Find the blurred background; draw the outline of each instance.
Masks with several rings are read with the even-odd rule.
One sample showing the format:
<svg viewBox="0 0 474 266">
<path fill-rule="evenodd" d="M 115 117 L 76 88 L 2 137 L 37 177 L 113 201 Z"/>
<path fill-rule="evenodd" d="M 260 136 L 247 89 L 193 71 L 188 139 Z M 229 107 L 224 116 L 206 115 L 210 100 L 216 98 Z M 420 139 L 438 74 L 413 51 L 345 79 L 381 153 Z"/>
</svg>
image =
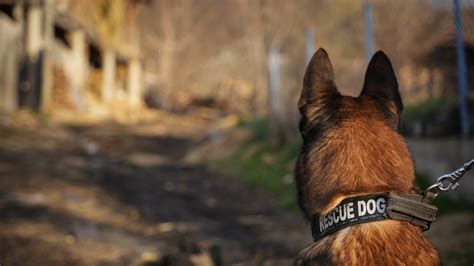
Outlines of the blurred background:
<svg viewBox="0 0 474 266">
<path fill-rule="evenodd" d="M 297 208 L 293 172 L 294 162 L 301 144 L 297 127 L 299 116 L 297 103 L 307 62 L 318 47 L 326 48 L 334 65 L 338 88 L 344 94 L 357 96 L 361 90 L 367 62 L 375 51 L 382 50 L 388 54 L 396 71 L 405 107 L 400 128 L 412 151 L 420 187 L 425 188 L 441 175 L 452 171 L 474 157 L 474 0 L 420 0 L 412 1 L 356 0 L 0 0 L 0 227 L 0 265 L 291 265 L 298 251 L 311 243 L 309 226 Z M 458 191 L 437 198 L 440 216 L 427 235 L 439 249 L 445 265 L 469 265 L 474 263 L 474 174 L 464 176 Z"/>
</svg>

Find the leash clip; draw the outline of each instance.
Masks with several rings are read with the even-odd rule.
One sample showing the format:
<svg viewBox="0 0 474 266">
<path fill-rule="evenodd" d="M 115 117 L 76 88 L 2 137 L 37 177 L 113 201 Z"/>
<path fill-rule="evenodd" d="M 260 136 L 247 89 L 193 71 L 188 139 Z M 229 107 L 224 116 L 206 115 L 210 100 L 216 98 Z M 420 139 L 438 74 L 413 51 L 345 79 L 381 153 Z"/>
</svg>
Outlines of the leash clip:
<svg viewBox="0 0 474 266">
<path fill-rule="evenodd" d="M 443 192 L 451 190 L 456 190 L 459 185 L 458 181 L 462 178 L 467 171 L 471 169 L 472 165 L 474 165 L 474 159 L 470 161 L 465 163 L 462 167 L 451 173 L 442 176 L 437 179 L 438 183 L 440 183 L 439 187 L 438 187 L 440 191 L 444 191 Z"/>
<path fill-rule="evenodd" d="M 425 190 L 425 195 L 427 193 L 426 192 L 430 192 L 434 193 L 435 198 L 440 191 L 445 192 L 446 192 L 450 190 L 455 190 L 457 189 L 459 185 L 458 181 L 464 176 L 466 172 L 470 170 L 473 165 L 474 167 L 474 158 L 470 161 L 465 163 L 462 167 L 451 173 L 442 176 L 437 179 L 437 182 L 430 186 Z M 437 190 L 437 192 L 433 192 L 433 190 Z"/>
</svg>

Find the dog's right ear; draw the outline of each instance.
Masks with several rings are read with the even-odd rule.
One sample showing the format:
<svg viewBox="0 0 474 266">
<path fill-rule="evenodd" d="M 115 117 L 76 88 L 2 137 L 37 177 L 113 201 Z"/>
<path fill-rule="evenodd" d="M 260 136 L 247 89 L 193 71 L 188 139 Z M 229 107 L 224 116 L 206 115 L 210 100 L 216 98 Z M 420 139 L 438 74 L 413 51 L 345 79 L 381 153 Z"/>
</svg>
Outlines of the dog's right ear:
<svg viewBox="0 0 474 266">
<path fill-rule="evenodd" d="M 308 104 L 315 103 L 328 97 L 333 96 L 338 96 L 340 95 L 336 87 L 333 68 L 327 52 L 323 48 L 319 48 L 312 57 L 306 69 L 303 84 L 303 89 L 298 103 L 298 107 L 303 116 L 303 108 Z"/>
<path fill-rule="evenodd" d="M 399 116 L 403 109 L 403 105 L 398 87 L 397 79 L 392 65 L 387 55 L 382 51 L 377 51 L 374 55 L 368 65 L 365 77 L 363 88 L 359 96 L 367 96 L 375 99 L 379 99 L 388 102 L 393 103 L 396 108 L 396 112 Z"/>
</svg>

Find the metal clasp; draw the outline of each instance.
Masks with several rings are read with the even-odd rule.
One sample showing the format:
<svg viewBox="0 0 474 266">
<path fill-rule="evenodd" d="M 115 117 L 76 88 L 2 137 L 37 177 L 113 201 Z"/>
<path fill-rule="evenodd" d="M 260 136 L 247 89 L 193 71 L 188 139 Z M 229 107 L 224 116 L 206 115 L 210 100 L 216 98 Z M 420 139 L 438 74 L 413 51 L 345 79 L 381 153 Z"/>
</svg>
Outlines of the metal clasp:
<svg viewBox="0 0 474 266">
<path fill-rule="evenodd" d="M 434 193 L 434 198 L 435 197 L 437 196 L 440 191 L 444 192 L 457 189 L 459 185 L 458 181 L 464 176 L 467 171 L 471 169 L 472 166 L 474 166 L 474 159 L 470 160 L 472 161 L 467 162 L 460 168 L 453 172 L 449 174 L 444 175 L 438 178 L 436 183 L 435 183 L 426 189 L 425 192 L 430 192 Z M 433 190 L 436 190 L 436 192 L 433 192 Z"/>
</svg>

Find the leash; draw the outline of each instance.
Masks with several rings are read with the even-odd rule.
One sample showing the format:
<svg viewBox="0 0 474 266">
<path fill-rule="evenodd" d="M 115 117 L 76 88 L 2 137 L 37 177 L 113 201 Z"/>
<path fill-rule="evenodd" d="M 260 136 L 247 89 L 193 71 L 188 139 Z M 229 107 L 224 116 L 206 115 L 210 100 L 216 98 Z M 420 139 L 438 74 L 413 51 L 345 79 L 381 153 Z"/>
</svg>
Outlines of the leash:
<svg viewBox="0 0 474 266">
<path fill-rule="evenodd" d="M 311 228 L 314 241 L 317 241 L 331 234 L 344 228 L 358 224 L 390 219 L 392 220 L 407 221 L 414 225 L 421 227 L 424 231 L 428 230 L 432 222 L 436 221 L 436 215 L 438 210 L 436 206 L 432 205 L 432 201 L 437 197 L 440 192 L 446 192 L 454 190 L 458 188 L 460 179 L 474 166 L 474 158 L 470 161 L 465 163 L 462 167 L 451 173 L 442 176 L 437 179 L 437 182 L 430 186 L 422 194 L 407 194 L 399 195 L 391 193 L 383 193 L 364 195 L 346 198 L 326 214 L 313 216 L 311 222 Z"/>
</svg>

